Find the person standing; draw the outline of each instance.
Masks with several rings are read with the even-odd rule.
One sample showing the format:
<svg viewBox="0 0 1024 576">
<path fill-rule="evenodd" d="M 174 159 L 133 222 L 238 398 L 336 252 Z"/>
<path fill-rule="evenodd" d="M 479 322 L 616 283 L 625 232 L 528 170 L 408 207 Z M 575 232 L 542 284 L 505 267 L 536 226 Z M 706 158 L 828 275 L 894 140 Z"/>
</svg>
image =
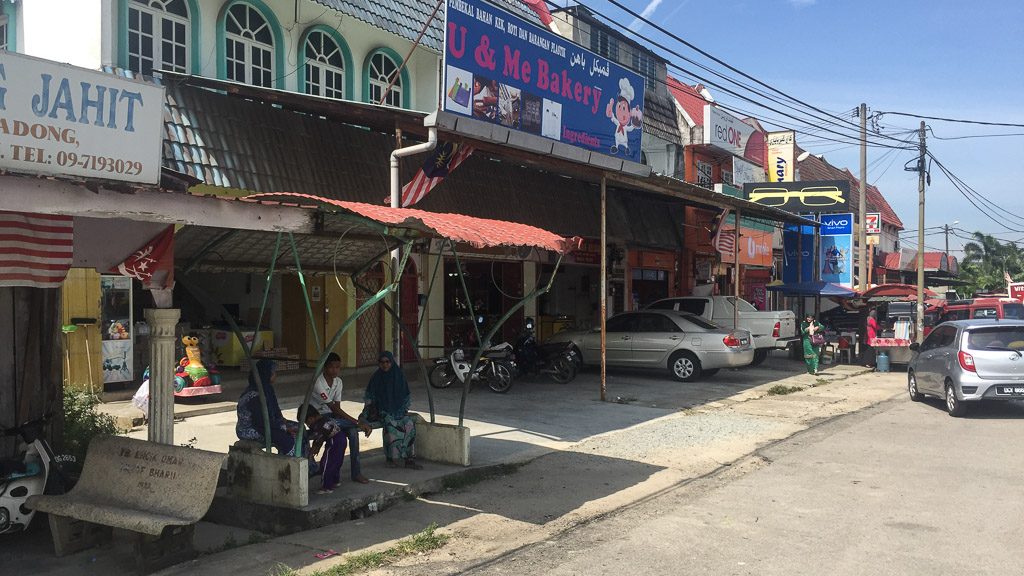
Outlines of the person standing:
<svg viewBox="0 0 1024 576">
<path fill-rule="evenodd" d="M 371 377 L 364 395 L 365 406 L 362 414 L 372 416 L 383 423 L 384 444 L 388 467 L 398 467 L 398 461 L 403 460 L 406 468 L 423 469 L 414 459 L 415 422 L 408 412 L 411 402 L 411 396 L 407 381 L 401 368 L 396 365 L 393 354 L 389 351 L 384 351 L 379 358 L 379 368 Z"/>
<path fill-rule="evenodd" d="M 372 430 L 369 425 L 346 413 L 341 407 L 340 403 L 342 399 L 343 383 L 339 375 L 342 365 L 340 356 L 332 351 L 328 356 L 323 371 L 315 380 L 312 402 L 317 411 L 322 415 L 332 416 L 347 438 L 350 456 L 351 479 L 355 482 L 365 484 L 370 481 L 361 473 L 361 467 L 359 445 L 359 432 L 362 431 L 366 437 L 370 436 Z"/>
<path fill-rule="evenodd" d="M 865 335 L 866 336 L 863 347 L 863 358 L 866 367 L 874 368 L 876 363 L 875 352 L 873 345 L 874 340 L 878 337 L 878 332 L 879 326 L 877 318 L 877 310 L 872 308 L 869 312 L 866 320 Z"/>
<path fill-rule="evenodd" d="M 824 326 L 816 320 L 813 314 L 808 314 L 805 318 L 801 325 L 801 330 L 803 349 L 803 356 L 807 369 L 808 374 L 814 375 L 818 374 L 819 355 L 824 341 Z"/>
</svg>

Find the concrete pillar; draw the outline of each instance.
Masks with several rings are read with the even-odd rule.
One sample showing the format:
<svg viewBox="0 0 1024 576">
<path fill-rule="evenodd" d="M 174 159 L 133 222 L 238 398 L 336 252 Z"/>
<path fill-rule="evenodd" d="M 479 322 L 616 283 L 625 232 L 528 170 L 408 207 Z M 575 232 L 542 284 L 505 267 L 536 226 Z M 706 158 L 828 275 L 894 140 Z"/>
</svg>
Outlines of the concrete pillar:
<svg viewBox="0 0 1024 576">
<path fill-rule="evenodd" d="M 175 328 L 180 316 L 180 309 L 145 309 L 145 317 L 150 329 L 150 384 L 148 440 L 156 443 L 173 445 L 174 405 L 173 386 L 176 361 L 174 352 Z"/>
</svg>

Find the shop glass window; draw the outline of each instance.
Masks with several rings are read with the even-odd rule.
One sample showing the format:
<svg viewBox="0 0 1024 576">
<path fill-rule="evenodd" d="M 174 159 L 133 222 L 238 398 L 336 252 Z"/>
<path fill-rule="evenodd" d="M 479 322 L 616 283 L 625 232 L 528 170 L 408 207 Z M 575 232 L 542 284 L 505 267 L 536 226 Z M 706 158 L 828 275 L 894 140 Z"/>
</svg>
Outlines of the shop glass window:
<svg viewBox="0 0 1024 576">
<path fill-rule="evenodd" d="M 308 35 L 304 48 L 306 62 L 305 67 L 305 83 L 304 90 L 306 94 L 322 96 L 339 99 L 344 99 L 345 71 L 344 56 L 338 43 L 326 33 L 321 31 L 314 31 Z"/>
<path fill-rule="evenodd" d="M 618 61 L 619 57 L 619 50 L 618 39 L 602 29 L 598 28 L 592 28 L 591 35 L 591 50 L 596 53 L 612 61 Z"/>
<path fill-rule="evenodd" d="M 395 107 L 403 107 L 402 96 L 403 87 L 398 65 L 393 59 L 383 52 L 378 52 L 370 58 L 368 72 L 370 100 L 373 104 L 379 104 L 390 83 L 391 87 L 383 103 Z"/>
<path fill-rule="evenodd" d="M 142 75 L 151 76 L 155 70 L 166 70 L 186 74 L 189 55 L 190 20 L 186 0 L 130 0 L 128 11 L 128 69 Z"/>
<path fill-rule="evenodd" d="M 269 23 L 260 12 L 248 4 L 238 3 L 229 8 L 225 22 L 225 35 L 226 75 L 227 79 L 261 87 L 272 87 L 274 78 L 274 45 L 273 32 Z"/>
</svg>

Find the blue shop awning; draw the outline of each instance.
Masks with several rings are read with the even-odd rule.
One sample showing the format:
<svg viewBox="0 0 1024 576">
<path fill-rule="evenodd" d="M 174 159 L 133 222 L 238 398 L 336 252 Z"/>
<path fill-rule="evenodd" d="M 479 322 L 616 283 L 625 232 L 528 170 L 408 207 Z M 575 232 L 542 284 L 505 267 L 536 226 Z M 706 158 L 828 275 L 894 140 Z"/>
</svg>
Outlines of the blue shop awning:
<svg viewBox="0 0 1024 576">
<path fill-rule="evenodd" d="M 818 281 L 816 282 L 805 282 L 776 285 L 771 285 L 767 286 L 767 290 L 780 292 L 785 295 L 821 296 L 847 298 L 856 296 L 858 293 L 855 291 L 836 284 Z"/>
</svg>

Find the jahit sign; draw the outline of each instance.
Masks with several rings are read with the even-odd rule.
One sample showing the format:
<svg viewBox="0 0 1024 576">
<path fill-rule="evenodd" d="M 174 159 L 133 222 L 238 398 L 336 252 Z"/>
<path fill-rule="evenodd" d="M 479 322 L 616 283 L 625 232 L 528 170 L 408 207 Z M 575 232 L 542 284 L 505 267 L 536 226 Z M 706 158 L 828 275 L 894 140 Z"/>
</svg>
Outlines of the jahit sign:
<svg viewBox="0 0 1024 576">
<path fill-rule="evenodd" d="M 164 93 L 163 87 L 9 52 L 0 52 L 0 170 L 53 175 L 71 175 L 91 178 L 155 184 L 159 180 Z"/>
</svg>

